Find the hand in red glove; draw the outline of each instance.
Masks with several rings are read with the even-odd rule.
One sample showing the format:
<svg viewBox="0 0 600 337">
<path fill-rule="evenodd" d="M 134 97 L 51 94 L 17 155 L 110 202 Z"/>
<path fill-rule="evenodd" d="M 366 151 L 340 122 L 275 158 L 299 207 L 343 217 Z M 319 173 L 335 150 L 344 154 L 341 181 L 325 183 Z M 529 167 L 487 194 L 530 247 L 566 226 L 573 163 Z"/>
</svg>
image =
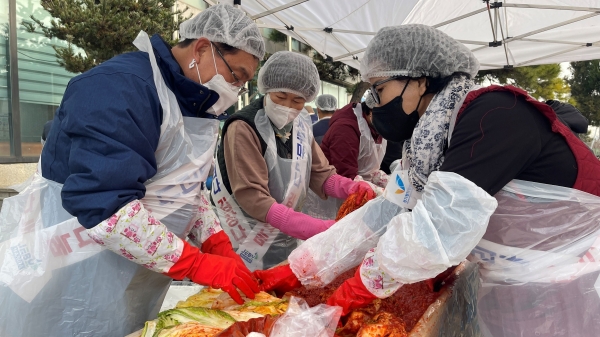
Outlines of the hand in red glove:
<svg viewBox="0 0 600 337">
<path fill-rule="evenodd" d="M 252 275 L 262 282 L 259 288 L 264 291 L 275 291 L 279 295 L 302 286 L 296 276 L 292 271 L 289 265 L 282 266 L 276 267 L 266 270 L 256 270 Z"/>
<path fill-rule="evenodd" d="M 205 253 L 227 257 L 234 259 L 239 268 L 245 270 L 249 274 L 251 273 L 239 255 L 233 250 L 231 242 L 228 236 L 223 230 L 217 233 L 212 235 L 202 244 L 201 249 L 202 252 Z"/>
<path fill-rule="evenodd" d="M 376 197 L 376 193 L 373 190 L 371 186 L 367 183 L 363 181 L 357 181 L 353 186 L 352 185 L 348 191 L 349 196 L 351 194 L 358 193 L 358 195 L 356 199 L 356 205 L 360 205 L 360 204 L 365 197 L 366 195 L 367 200 L 370 200 Z"/>
<path fill-rule="evenodd" d="M 170 268 L 166 275 L 178 280 L 188 277 L 194 282 L 203 285 L 221 289 L 229 294 L 233 300 L 240 304 L 244 302 L 237 290 L 241 290 L 248 298 L 253 299 L 255 298 L 254 294 L 259 292 L 258 284 L 253 280 L 251 275 L 246 269 L 240 268 L 234 259 L 210 254 L 201 253 L 198 248 L 192 246 L 184 241 L 184 248 L 181 256 L 177 262 Z"/>
<path fill-rule="evenodd" d="M 368 291 L 365 286 L 364 286 L 360 277 L 360 268 L 358 268 L 354 276 L 343 283 L 329 298 L 326 303 L 327 305 L 334 306 L 339 306 L 343 308 L 342 316 L 349 314 L 353 309 L 357 309 L 366 306 L 376 299 L 377 297 Z"/>
</svg>

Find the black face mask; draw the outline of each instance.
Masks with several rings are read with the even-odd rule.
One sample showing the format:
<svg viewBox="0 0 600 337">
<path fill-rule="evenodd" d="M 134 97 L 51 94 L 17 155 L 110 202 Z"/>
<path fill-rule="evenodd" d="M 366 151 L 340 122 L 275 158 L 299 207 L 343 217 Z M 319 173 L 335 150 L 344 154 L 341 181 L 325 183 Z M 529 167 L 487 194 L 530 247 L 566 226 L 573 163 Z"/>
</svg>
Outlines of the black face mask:
<svg viewBox="0 0 600 337">
<path fill-rule="evenodd" d="M 412 113 L 408 114 L 405 113 L 402 106 L 403 100 L 402 96 L 408 85 L 408 80 L 401 94 L 383 106 L 373 108 L 373 116 L 372 123 L 377 132 L 385 139 L 396 142 L 401 142 L 411 138 L 415 127 L 418 122 L 419 118 L 418 108 L 420 104 L 421 98 L 416 108 Z"/>
</svg>

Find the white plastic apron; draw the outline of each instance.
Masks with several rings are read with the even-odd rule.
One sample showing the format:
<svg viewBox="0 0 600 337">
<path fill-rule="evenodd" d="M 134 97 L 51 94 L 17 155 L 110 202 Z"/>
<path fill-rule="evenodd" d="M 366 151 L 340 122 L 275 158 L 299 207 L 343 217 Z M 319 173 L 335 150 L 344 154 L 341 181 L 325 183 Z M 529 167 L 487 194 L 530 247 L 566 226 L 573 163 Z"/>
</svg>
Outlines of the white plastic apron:
<svg viewBox="0 0 600 337">
<path fill-rule="evenodd" d="M 234 196 L 228 193 L 227 189 L 221 185 L 222 178 L 218 160 L 212 187 L 212 196 L 223 228 L 230 238 L 234 247 L 250 270 L 266 269 L 285 260 L 289 254 L 297 245 L 296 239 L 282 233 L 276 228 L 267 223 L 261 222 L 249 216 L 241 209 Z M 279 203 L 298 211 L 303 203 L 309 188 L 312 153 L 311 146 L 313 139 L 310 116 L 304 109 L 294 121 L 292 132 L 293 152 L 291 159 L 281 158 L 277 153 L 275 135 L 270 122 L 263 108 L 257 112 L 255 119 L 256 128 L 267 145 L 264 157 L 269 171 L 268 187 L 272 197 Z"/>
<path fill-rule="evenodd" d="M 379 170 L 382 161 L 385 153 L 387 142 L 384 138 L 380 144 L 376 144 L 372 136 L 366 120 L 363 116 L 361 105 L 357 104 L 353 109 L 354 114 L 356 115 L 360 132 L 360 140 L 358 160 L 358 173 L 364 180 L 371 181 L 372 174 Z M 327 220 L 331 220 L 335 219 L 340 208 L 344 200 L 328 197 L 326 201 L 322 199 L 312 191 L 309 191 L 302 212 L 315 218 Z"/>
<path fill-rule="evenodd" d="M 597 336 L 600 323 L 600 197 L 569 188 L 517 180 L 513 180 L 494 196 L 499 202 L 498 210 L 491 217 L 486 234 L 469 256 L 470 261 L 478 263 L 482 282 L 478 304 L 480 322 L 485 336 L 552 336 L 562 334 L 570 336 Z M 513 247 L 498 243 L 504 240 L 522 242 L 521 247 Z M 552 248 L 536 249 L 541 244 Z"/>
<path fill-rule="evenodd" d="M 169 277 L 153 272 L 103 248 L 89 238 L 80 223 L 62 208 L 60 194 L 62 185 L 44 178 L 36 172 L 30 185 L 18 195 L 5 200 L 0 214 L 0 307 L 12 309 L 0 312 L 0 335 L 4 337 L 29 336 L 123 336 L 142 327 L 145 321 L 155 318 L 171 281 Z M 218 132 L 218 120 L 182 117 L 175 95 L 169 90 L 163 79 L 147 34 L 141 31 L 134 43 L 140 50 L 148 53 L 163 114 L 159 143 L 155 154 L 157 162 L 157 174 L 146 183 L 146 195 L 141 201 L 148 210 L 174 233 L 184 240 L 191 228 L 197 211 L 201 183 L 207 179 Z"/>
<path fill-rule="evenodd" d="M 362 105 L 356 104 L 353 111 L 357 118 L 360 134 L 360 146 L 358 158 L 358 174 L 366 180 L 370 182 L 372 174 L 380 169 L 380 166 L 386 151 L 387 140 L 383 139 L 381 144 L 377 144 L 373 138 L 370 129 L 366 120 L 363 116 Z"/>
<path fill-rule="evenodd" d="M 495 195 L 499 205 L 489 222 L 485 236 L 472 251 L 469 260 L 478 263 L 483 284 L 479 291 L 478 310 L 480 325 L 485 336 L 597 336 L 600 329 L 600 228 L 600 198 L 574 189 L 522 181 L 513 180 Z M 408 168 L 404 160 L 393 173 L 386 189 L 386 198 L 407 208 L 412 208 L 420 197 L 417 192 L 405 193 L 411 188 L 407 173 Z M 448 140 L 450 144 L 457 114 L 455 110 L 451 119 Z M 553 242 L 558 241 L 563 244 L 545 250 L 536 248 Z M 529 242 L 516 247 L 500 243 L 505 242 Z M 535 242 L 528 238 L 537 234 Z M 579 230 L 581 234 L 573 236 Z"/>
</svg>

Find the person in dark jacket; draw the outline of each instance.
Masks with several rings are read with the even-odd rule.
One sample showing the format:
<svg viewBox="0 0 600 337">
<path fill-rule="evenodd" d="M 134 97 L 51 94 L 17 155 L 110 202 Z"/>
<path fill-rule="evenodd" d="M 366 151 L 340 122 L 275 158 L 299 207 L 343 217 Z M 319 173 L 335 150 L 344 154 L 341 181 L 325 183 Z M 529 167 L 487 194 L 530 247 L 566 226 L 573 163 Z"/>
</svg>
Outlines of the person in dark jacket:
<svg viewBox="0 0 600 337">
<path fill-rule="evenodd" d="M 314 112 L 313 108 L 309 105 L 306 105 L 305 108 L 309 114 L 311 121 L 312 125 L 313 124 L 317 122 L 318 122 L 319 118 L 318 114 Z"/>
<path fill-rule="evenodd" d="M 134 42 L 139 51 L 119 55 L 70 80 L 54 119 L 41 156 L 41 177 L 37 174 L 41 211 L 31 210 L 26 216 L 36 218 L 38 238 L 49 237 L 49 242 L 35 239 L 44 245 L 35 249 L 47 252 L 34 258 L 52 259 L 41 268 L 21 279 L 22 283 L 36 284 L 22 294 L 13 287 L 0 286 L 0 302 L 5 309 L 0 314 L 0 336 L 123 336 L 143 327 L 144 321 L 155 318 L 171 280 L 188 278 L 199 284 L 223 289 L 242 304 L 238 289 L 252 299 L 259 288 L 232 246 L 200 189 L 208 174 L 218 130 L 218 117 L 237 100 L 246 82 L 252 78 L 265 52 L 264 41 L 256 24 L 241 10 L 229 5 L 220 4 L 207 9 L 180 25 L 181 42 L 172 48 L 159 34 L 151 37 L 142 31 Z M 184 240 L 189 236 L 195 247 Z M 34 278 L 45 271 L 42 278 Z M 22 296 L 33 296 L 23 301 Z"/>
<path fill-rule="evenodd" d="M 544 103 L 549 105 L 555 112 L 558 118 L 566 125 L 575 133 L 579 136 L 581 134 L 587 134 L 589 122 L 586 117 L 582 115 L 580 111 L 575 107 L 569 103 L 561 102 L 557 100 L 549 100 Z"/>
<path fill-rule="evenodd" d="M 330 119 L 333 115 L 337 108 L 337 99 L 333 95 L 325 94 L 317 97 L 316 101 L 318 116 L 318 121 L 313 124 L 313 134 L 318 145 L 321 145 L 323 138 L 329 127 L 329 123 Z"/>
<path fill-rule="evenodd" d="M 580 118 L 573 111 L 563 114 L 559 105 L 541 103 L 517 87 L 492 85 L 480 89 L 473 80 L 479 69 L 477 58 L 466 46 L 439 30 L 425 25 L 410 24 L 382 28 L 371 41 L 361 60 L 361 76 L 370 83 L 377 106 L 373 110 L 373 125 L 382 136 L 392 141 L 405 141 L 401 172 L 394 178 L 396 192 L 383 196 L 390 204 L 405 205 L 413 212 L 397 213 L 387 224 L 387 230 L 368 253 L 354 276 L 335 291 L 326 304 L 342 306 L 345 313 L 395 293 L 402 285 L 426 280 L 467 258 L 478 266 L 482 285 L 477 296 L 472 296 L 468 311 L 478 313 L 468 319 L 479 323 L 486 336 L 597 336 L 600 328 L 600 298 L 597 293 L 599 216 L 600 188 L 600 163 L 589 149 L 571 130 L 586 131 L 572 117 Z M 461 190 L 469 189 L 481 195 L 476 198 L 461 200 Z M 476 209 L 485 209 L 487 213 L 472 217 L 471 225 L 466 226 Z M 372 213 L 381 214 L 380 209 L 374 208 Z M 453 183 L 440 183 L 446 178 Z"/>
</svg>

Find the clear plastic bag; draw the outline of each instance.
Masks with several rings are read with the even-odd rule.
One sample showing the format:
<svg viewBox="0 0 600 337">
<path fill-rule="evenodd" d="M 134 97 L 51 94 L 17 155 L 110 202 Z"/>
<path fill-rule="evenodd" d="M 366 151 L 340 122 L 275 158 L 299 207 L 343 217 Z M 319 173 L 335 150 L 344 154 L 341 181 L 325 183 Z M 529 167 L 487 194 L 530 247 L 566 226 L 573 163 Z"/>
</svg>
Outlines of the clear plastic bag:
<svg viewBox="0 0 600 337">
<path fill-rule="evenodd" d="M 495 195 L 499 205 L 497 210 L 490 219 L 487 231 L 468 259 L 478 264 L 483 284 L 479 296 L 478 309 L 482 330 L 485 336 L 598 336 L 600 329 L 600 197 L 569 188 L 515 180 Z"/>
<path fill-rule="evenodd" d="M 285 314 L 280 317 L 275 324 L 269 337 L 303 337 L 307 336 L 316 337 L 333 337 L 342 312 L 342 308 L 337 306 L 333 307 L 322 304 L 310 308 L 306 302 L 302 299 L 291 297 L 288 308 Z"/>
<path fill-rule="evenodd" d="M 340 207 L 344 201 L 342 200 L 331 197 L 328 197 L 326 201 L 322 199 L 311 190 L 309 190 L 306 198 L 303 205 L 301 212 L 310 216 L 314 218 L 326 220 L 335 220 Z"/>
<path fill-rule="evenodd" d="M 395 216 L 406 210 L 393 203 L 388 201 L 381 196 L 370 201 L 362 207 L 343 218 L 326 231 L 316 235 L 307 240 L 292 252 L 288 259 L 291 269 L 303 285 L 311 287 L 321 287 L 329 283 L 342 273 L 356 266 L 361 262 L 368 250 L 376 246 L 379 239 L 385 232 L 388 222 Z"/>
</svg>

